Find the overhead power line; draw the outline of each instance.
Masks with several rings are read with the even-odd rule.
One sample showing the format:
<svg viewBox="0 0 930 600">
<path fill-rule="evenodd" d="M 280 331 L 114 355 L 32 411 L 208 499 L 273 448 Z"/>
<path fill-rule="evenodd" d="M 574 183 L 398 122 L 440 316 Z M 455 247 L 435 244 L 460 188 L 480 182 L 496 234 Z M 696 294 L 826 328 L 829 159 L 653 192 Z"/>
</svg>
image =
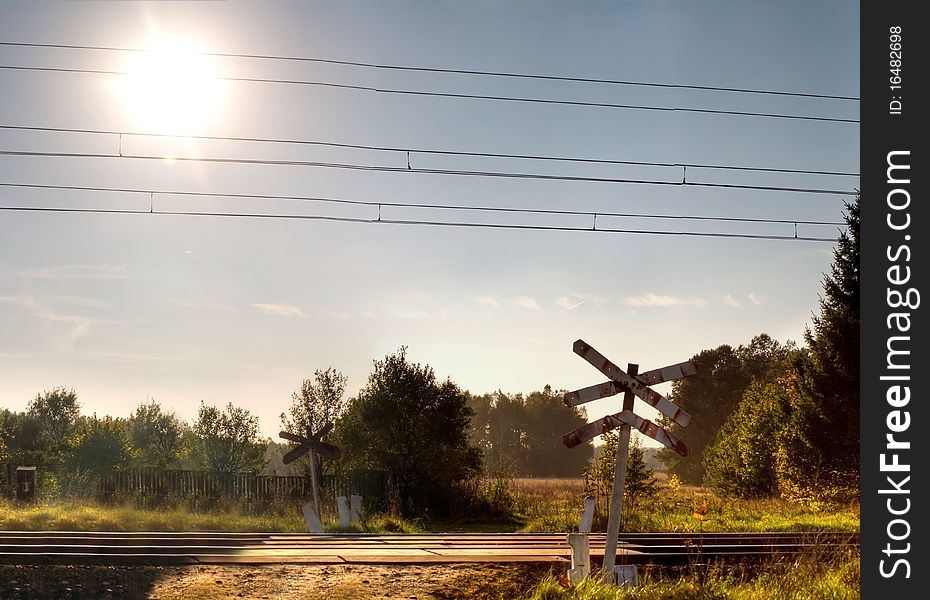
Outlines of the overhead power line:
<svg viewBox="0 0 930 600">
<path fill-rule="evenodd" d="M 579 182 L 622 184 L 635 184 L 690 187 L 698 187 L 803 193 L 826 195 L 848 195 L 856 193 L 852 190 L 842 190 L 815 188 L 719 183 L 715 182 L 690 182 L 684 178 L 680 181 L 668 181 L 641 179 L 541 174 L 494 171 L 470 171 L 460 170 L 366 165 L 351 163 L 337 163 L 317 161 L 192 157 L 161 156 L 120 153 L 86 153 L 0 150 L 0 155 L 29 157 L 139 160 L 148 160 L 202 163 L 313 167 L 375 172 L 444 175 Z"/>
<path fill-rule="evenodd" d="M 419 155 L 454 156 L 592 164 L 663 167 L 761 172 L 773 173 L 859 177 L 859 172 L 845 171 L 800 169 L 681 162 L 662 162 L 541 155 L 515 154 L 418 148 L 410 147 L 366 145 L 303 139 L 197 135 L 182 135 L 111 130 L 75 128 L 5 125 L 0 125 L 0 129 L 9 130 L 88 134 L 133 137 L 185 139 L 296 145 L 304 145 Z"/>
<path fill-rule="evenodd" d="M 761 224 L 816 225 L 821 226 L 845 226 L 845 222 L 833 221 L 740 217 L 728 217 L 697 215 L 683 215 L 628 213 L 622 213 L 606 211 L 589 211 L 486 206 L 367 201 L 315 196 L 199 192 L 134 188 L 65 185 L 0 182 L 0 187 L 16 188 L 126 193 L 154 196 L 185 196 L 207 198 L 222 198 L 299 201 L 362 206 L 377 208 L 397 208 L 489 212 L 520 214 L 541 214 L 588 217 L 604 217 L 730 222 Z"/>
<path fill-rule="evenodd" d="M 310 80 L 221 76 L 213 79 L 224 81 L 313 86 L 388 94 L 459 99 L 470 99 L 596 108 L 624 109 L 666 112 L 680 112 L 719 115 L 776 118 L 783 119 L 857 124 L 859 119 L 778 113 L 662 106 L 585 101 L 561 100 L 527 97 L 441 92 L 379 87 Z M 2 70 L 123 76 L 130 74 L 125 71 L 56 67 L 40 67 L 20 65 L 0 65 Z"/>
<path fill-rule="evenodd" d="M 772 90 L 684 84 L 676 84 L 600 78 L 592 78 L 462 69 L 431 67 L 421 67 L 307 57 L 300 57 L 280 55 L 216 52 L 202 52 L 201 55 L 228 58 L 299 62 L 359 67 L 384 70 L 483 76 L 597 84 L 695 90 L 737 93 L 826 99 L 859 101 L 859 97 L 853 96 Z M 125 52 L 139 53 L 147 50 L 136 48 L 64 44 L 8 42 L 0 42 L 0 46 Z"/>
<path fill-rule="evenodd" d="M 601 233 L 616 233 L 694 237 L 738 238 L 744 239 L 809 241 L 816 242 L 835 242 L 835 239 L 827 238 L 796 236 L 675 231 L 663 231 L 605 228 L 590 228 L 563 226 L 519 225 L 465 222 L 445 222 L 391 219 L 369 219 L 315 215 L 279 214 L 250 213 L 242 212 L 166 211 L 162 210 L 94 209 L 13 207 L 0 207 L 0 211 L 111 214 L 151 214 L 181 216 L 199 216 L 307 220 L 347 222 L 378 224 L 423 225 L 468 228 L 484 228 L 518 230 L 557 231 L 566 231 Z"/>
</svg>

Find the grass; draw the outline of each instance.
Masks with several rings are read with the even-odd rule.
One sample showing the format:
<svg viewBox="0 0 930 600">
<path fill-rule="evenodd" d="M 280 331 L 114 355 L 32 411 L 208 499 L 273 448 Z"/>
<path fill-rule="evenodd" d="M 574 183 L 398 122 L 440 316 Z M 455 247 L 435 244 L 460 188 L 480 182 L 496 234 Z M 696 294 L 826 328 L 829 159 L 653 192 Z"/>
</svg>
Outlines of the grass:
<svg viewBox="0 0 930 600">
<path fill-rule="evenodd" d="M 671 532 L 714 531 L 859 531 L 858 504 L 838 505 L 794 503 L 777 499 L 735 501 L 723 499 L 702 488 L 687 486 L 671 487 L 665 484 L 654 498 L 641 500 L 631 507 L 625 506 L 622 530 L 627 531 L 667 531 Z M 254 514 L 239 510 L 235 505 L 201 511 L 183 509 L 139 509 L 131 505 L 109 506 L 89 502 L 61 502 L 47 501 L 36 506 L 19 506 L 0 499 L 0 530 L 176 531 L 287 532 L 306 531 L 302 516 L 296 507 L 279 506 L 267 514 Z M 511 516 L 453 521 L 407 520 L 392 516 L 376 515 L 352 531 L 376 533 L 465 532 L 564 532 L 577 530 L 582 506 L 582 483 L 580 479 L 513 479 L 487 486 L 494 493 L 498 503 L 511 506 Z M 606 530 L 606 511 L 601 507 L 595 519 L 595 531 Z M 706 501 L 707 511 L 702 521 L 695 518 L 694 509 Z M 326 523 L 328 531 L 337 531 L 337 521 L 332 516 Z"/>
<path fill-rule="evenodd" d="M 623 531 L 654 531 L 687 532 L 698 530 L 709 531 L 859 531 L 859 504 L 832 505 L 821 503 L 798 503 L 780 499 L 736 500 L 720 498 L 711 491 L 695 486 L 682 486 L 674 488 L 665 485 L 654 498 L 638 500 L 632 507 L 624 506 Z M 581 480 L 538 480 L 516 479 L 513 484 L 522 522 L 521 532 L 576 531 L 580 518 L 583 488 Z M 602 505 L 595 519 L 595 530 L 606 530 L 606 511 Z M 700 521 L 695 518 L 695 509 L 706 502 L 707 513 Z"/>
<path fill-rule="evenodd" d="M 692 565 L 683 573 L 669 576 L 658 570 L 647 570 L 641 577 L 641 585 L 634 588 L 621 588 L 601 582 L 596 576 L 589 577 L 576 586 L 565 587 L 555 575 L 548 575 L 524 600 L 851 600 L 860 598 L 859 577 L 859 554 L 851 554 L 825 563 L 814 556 L 804 556 L 792 561 L 777 561 L 749 567 L 742 566 L 728 567 L 721 565 Z"/>
<path fill-rule="evenodd" d="M 33 506 L 18 506 L 8 501 L 0 500 L 0 530 L 59 531 L 213 531 L 246 532 L 306 532 L 306 524 L 296 508 L 292 515 L 259 515 L 245 514 L 233 508 L 211 512 L 188 511 L 182 508 L 168 509 L 139 509 L 130 505 L 110 506 L 88 503 L 44 503 Z M 349 531 L 372 533 L 418 533 L 424 531 L 418 524 L 397 517 L 377 515 Z M 327 519 L 324 524 L 328 531 L 338 531 L 336 519 Z"/>
</svg>

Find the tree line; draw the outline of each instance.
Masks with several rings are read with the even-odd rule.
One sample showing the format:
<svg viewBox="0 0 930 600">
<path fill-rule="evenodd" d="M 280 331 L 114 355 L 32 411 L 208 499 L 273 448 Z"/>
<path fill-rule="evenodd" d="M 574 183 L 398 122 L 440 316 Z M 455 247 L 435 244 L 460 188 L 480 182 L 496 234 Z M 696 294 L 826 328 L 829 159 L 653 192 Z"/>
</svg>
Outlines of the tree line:
<svg viewBox="0 0 930 600">
<path fill-rule="evenodd" d="M 560 437 L 567 422 L 584 422 L 583 412 L 561 405 L 561 394 L 548 387 L 527 396 L 502 394 L 475 396 L 462 389 L 450 379 L 440 380 L 431 367 L 411 362 L 404 347 L 376 362 L 365 386 L 352 398 L 345 397 L 347 378 L 333 367 L 318 370 L 293 393 L 288 410 L 280 416 L 282 429 L 301 435 L 327 430 L 324 440 L 340 447 L 342 456 L 337 461 L 320 461 L 321 472 L 333 474 L 376 470 L 385 473 L 394 505 L 407 514 L 442 513 L 446 508 L 475 500 L 476 480 L 484 474 L 499 474 L 498 467 L 513 456 L 520 460 L 509 463 L 509 475 L 548 474 L 578 476 L 592 449 L 570 452 L 561 446 Z M 225 473 L 256 473 L 291 447 L 260 437 L 258 417 L 231 403 L 222 409 L 201 403 L 196 418 L 187 423 L 152 399 L 142 403 L 127 417 L 83 415 L 76 391 L 59 386 L 37 395 L 22 412 L 0 409 L 0 463 L 40 466 L 46 491 L 68 492 L 68 486 L 81 485 L 112 471 L 131 468 L 194 469 Z M 309 473 L 309 458 L 305 455 L 292 468 L 299 473 Z M 522 423 L 508 419 L 520 405 Z M 476 433 L 494 432 L 494 440 Z M 515 434 L 519 440 L 515 447 L 509 439 Z"/>
</svg>

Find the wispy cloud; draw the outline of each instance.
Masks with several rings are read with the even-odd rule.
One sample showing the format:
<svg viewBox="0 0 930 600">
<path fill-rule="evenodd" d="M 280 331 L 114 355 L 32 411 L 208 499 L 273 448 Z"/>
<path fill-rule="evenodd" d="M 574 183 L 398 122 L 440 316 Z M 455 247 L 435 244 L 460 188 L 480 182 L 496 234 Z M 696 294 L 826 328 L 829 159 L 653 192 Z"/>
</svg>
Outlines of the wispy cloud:
<svg viewBox="0 0 930 600">
<path fill-rule="evenodd" d="M 238 312 L 235 308 L 229 306 L 199 298 L 187 300 L 174 298 L 165 298 L 165 300 L 177 306 L 184 308 L 214 310 L 229 312 Z"/>
<path fill-rule="evenodd" d="M 540 309 L 539 304 L 534 298 L 527 296 L 518 296 L 507 300 L 507 303 L 512 306 L 535 311 Z"/>
<path fill-rule="evenodd" d="M 485 296 L 478 296 L 471 299 L 475 302 L 486 306 L 497 307 L 501 306 L 500 302 L 491 297 Z"/>
<path fill-rule="evenodd" d="M 764 298 L 758 295 L 753 292 L 751 292 L 748 296 L 749 301 L 754 305 L 761 306 L 764 302 Z"/>
<path fill-rule="evenodd" d="M 132 353 L 101 351 L 80 352 L 80 356 L 89 359 L 110 361 L 123 363 L 142 364 L 148 364 L 160 362 L 188 362 L 192 360 L 191 356 L 169 355 L 139 354 Z"/>
<path fill-rule="evenodd" d="M 128 265 L 124 264 L 118 265 L 102 264 L 98 265 L 67 265 L 34 269 L 28 269 L 19 273 L 21 277 L 36 279 L 124 279 L 129 277 Z"/>
<path fill-rule="evenodd" d="M 737 300 L 730 294 L 728 294 L 719 297 L 719 300 L 723 305 L 739 308 L 741 307 L 741 303 Z"/>
<path fill-rule="evenodd" d="M 34 313 L 33 316 L 46 320 L 71 323 L 82 324 L 88 326 L 92 324 L 99 324 L 118 325 L 125 324 L 125 322 L 111 319 L 107 319 L 82 315 L 65 314 L 46 310 L 41 310 Z"/>
<path fill-rule="evenodd" d="M 571 298 L 567 296 L 558 296 L 554 301 L 555 304 L 560 307 L 567 311 L 572 310 L 585 303 L 585 300 L 579 300 L 575 298 Z"/>
<path fill-rule="evenodd" d="M 78 296 L 52 295 L 43 295 L 43 297 L 57 303 L 90 308 L 111 308 L 113 304 L 93 298 Z"/>
<path fill-rule="evenodd" d="M 631 306 L 650 307 L 665 307 L 688 306 L 702 307 L 706 305 L 706 300 L 699 297 L 681 298 L 676 296 L 660 295 L 652 293 L 648 293 L 644 295 L 627 297 L 623 299 L 624 304 Z"/>
<path fill-rule="evenodd" d="M 280 316 L 288 316 L 305 317 L 306 315 L 298 308 L 292 305 L 286 304 L 252 303 L 253 308 L 254 307 L 260 312 L 264 314 Z"/>
</svg>

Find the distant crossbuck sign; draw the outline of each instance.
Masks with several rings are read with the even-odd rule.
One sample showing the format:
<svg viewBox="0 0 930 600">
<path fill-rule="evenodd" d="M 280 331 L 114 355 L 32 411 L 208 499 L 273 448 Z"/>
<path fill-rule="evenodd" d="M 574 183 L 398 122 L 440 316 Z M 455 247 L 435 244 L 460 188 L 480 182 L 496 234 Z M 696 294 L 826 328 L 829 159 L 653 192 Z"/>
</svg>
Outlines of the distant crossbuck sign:
<svg viewBox="0 0 930 600">
<path fill-rule="evenodd" d="M 626 373 L 584 341 L 579 339 L 573 344 L 573 351 L 611 379 L 611 381 L 566 393 L 563 400 L 566 405 L 575 406 L 594 400 L 611 396 L 621 392 L 631 392 L 679 425 L 686 426 L 691 422 L 691 415 L 660 394 L 651 389 L 649 385 L 665 382 L 696 374 L 696 366 L 688 361 L 634 375 Z M 564 436 L 563 442 L 569 449 L 626 423 L 685 457 L 689 452 L 687 446 L 668 431 L 628 410 L 625 410 L 590 423 Z"/>
<path fill-rule="evenodd" d="M 332 460 L 338 459 L 340 455 L 339 449 L 335 446 L 321 441 L 321 438 L 330 432 L 333 426 L 331 422 L 315 434 L 308 430 L 306 436 L 300 436 L 288 432 L 282 431 L 278 434 L 281 438 L 300 444 L 283 456 L 283 463 L 286 465 L 296 460 L 311 450 L 323 457 Z"/>
</svg>

